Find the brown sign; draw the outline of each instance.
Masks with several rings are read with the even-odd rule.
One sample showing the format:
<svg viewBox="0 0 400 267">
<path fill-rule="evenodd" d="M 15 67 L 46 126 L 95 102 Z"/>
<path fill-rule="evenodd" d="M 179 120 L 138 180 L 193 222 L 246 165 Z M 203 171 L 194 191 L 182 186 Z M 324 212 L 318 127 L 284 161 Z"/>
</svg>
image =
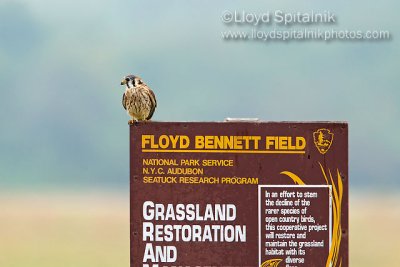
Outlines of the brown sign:
<svg viewBox="0 0 400 267">
<path fill-rule="evenodd" d="M 346 123 L 240 122 L 208 123 L 147 122 L 130 126 L 131 258 L 131 267 L 209 266 L 315 267 L 348 267 L 348 129 Z"/>
</svg>

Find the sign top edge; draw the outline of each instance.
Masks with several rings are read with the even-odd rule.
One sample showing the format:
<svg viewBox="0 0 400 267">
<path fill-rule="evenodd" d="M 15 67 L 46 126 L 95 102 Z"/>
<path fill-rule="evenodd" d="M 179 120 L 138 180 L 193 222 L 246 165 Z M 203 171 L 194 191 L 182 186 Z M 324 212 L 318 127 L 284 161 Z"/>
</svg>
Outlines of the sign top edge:
<svg viewBox="0 0 400 267">
<path fill-rule="evenodd" d="M 147 121 L 145 122 L 135 122 L 134 124 L 130 124 L 129 126 L 133 127 L 141 125 L 154 124 L 154 125 L 165 124 L 257 124 L 255 125 L 262 124 L 331 124 L 348 126 L 350 124 L 346 121 Z"/>
</svg>

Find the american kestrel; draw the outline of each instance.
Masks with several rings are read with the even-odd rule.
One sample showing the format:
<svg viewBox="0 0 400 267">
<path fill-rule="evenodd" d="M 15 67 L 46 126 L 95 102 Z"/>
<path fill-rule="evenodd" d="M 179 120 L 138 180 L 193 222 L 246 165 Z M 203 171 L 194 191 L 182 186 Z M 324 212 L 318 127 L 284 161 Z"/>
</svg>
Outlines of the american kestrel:
<svg viewBox="0 0 400 267">
<path fill-rule="evenodd" d="M 126 89 L 123 95 L 122 102 L 123 107 L 128 111 L 126 112 L 133 118 L 127 123 L 131 124 L 135 121 L 145 121 L 150 120 L 154 112 L 157 105 L 156 98 L 154 93 L 143 81 L 140 77 L 132 75 L 126 75 L 121 82 L 121 85 L 125 85 Z"/>
</svg>

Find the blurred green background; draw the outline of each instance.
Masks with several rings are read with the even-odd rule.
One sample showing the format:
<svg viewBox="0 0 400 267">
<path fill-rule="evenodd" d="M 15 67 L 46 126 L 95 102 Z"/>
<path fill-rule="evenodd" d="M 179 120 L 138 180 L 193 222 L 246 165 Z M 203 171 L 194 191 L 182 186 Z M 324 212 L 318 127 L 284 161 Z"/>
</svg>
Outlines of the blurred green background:
<svg viewBox="0 0 400 267">
<path fill-rule="evenodd" d="M 0 0 L 0 81 L 1 87 L 0 108 L 0 266 L 125 266 L 129 265 L 128 206 L 128 117 L 120 104 L 124 88 L 119 85 L 122 77 L 129 73 L 140 75 L 156 93 L 159 104 L 153 120 L 168 121 L 220 121 L 227 117 L 257 117 L 266 121 L 295 120 L 346 120 L 350 126 L 350 191 L 352 198 L 350 216 L 351 266 L 395 266 L 400 259 L 393 241 L 400 236 L 395 229 L 400 224 L 399 193 L 400 183 L 398 171 L 400 160 L 400 48 L 398 40 L 400 21 L 397 14 L 400 6 L 398 1 L 279 1 L 192 0 L 98 1 Z M 333 28 L 361 30 L 389 30 L 393 39 L 384 41 L 307 41 L 277 42 L 223 41 L 221 31 L 241 28 L 223 24 L 220 17 L 224 10 L 244 10 L 250 12 L 263 12 L 278 9 L 292 12 L 329 10 L 337 14 L 338 22 Z"/>
</svg>

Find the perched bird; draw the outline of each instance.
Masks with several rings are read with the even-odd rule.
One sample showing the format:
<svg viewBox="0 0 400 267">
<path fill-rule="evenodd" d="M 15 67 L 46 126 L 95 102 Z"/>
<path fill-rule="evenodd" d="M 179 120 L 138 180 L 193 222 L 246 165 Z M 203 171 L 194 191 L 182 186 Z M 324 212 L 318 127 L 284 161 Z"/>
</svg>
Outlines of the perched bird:
<svg viewBox="0 0 400 267">
<path fill-rule="evenodd" d="M 154 112 L 157 105 L 156 98 L 154 93 L 143 81 L 140 77 L 132 75 L 126 75 L 121 82 L 121 85 L 125 85 L 126 89 L 123 95 L 122 102 L 123 107 L 128 111 L 126 112 L 133 118 L 127 123 L 131 124 L 137 121 L 145 121 L 150 120 Z"/>
</svg>

